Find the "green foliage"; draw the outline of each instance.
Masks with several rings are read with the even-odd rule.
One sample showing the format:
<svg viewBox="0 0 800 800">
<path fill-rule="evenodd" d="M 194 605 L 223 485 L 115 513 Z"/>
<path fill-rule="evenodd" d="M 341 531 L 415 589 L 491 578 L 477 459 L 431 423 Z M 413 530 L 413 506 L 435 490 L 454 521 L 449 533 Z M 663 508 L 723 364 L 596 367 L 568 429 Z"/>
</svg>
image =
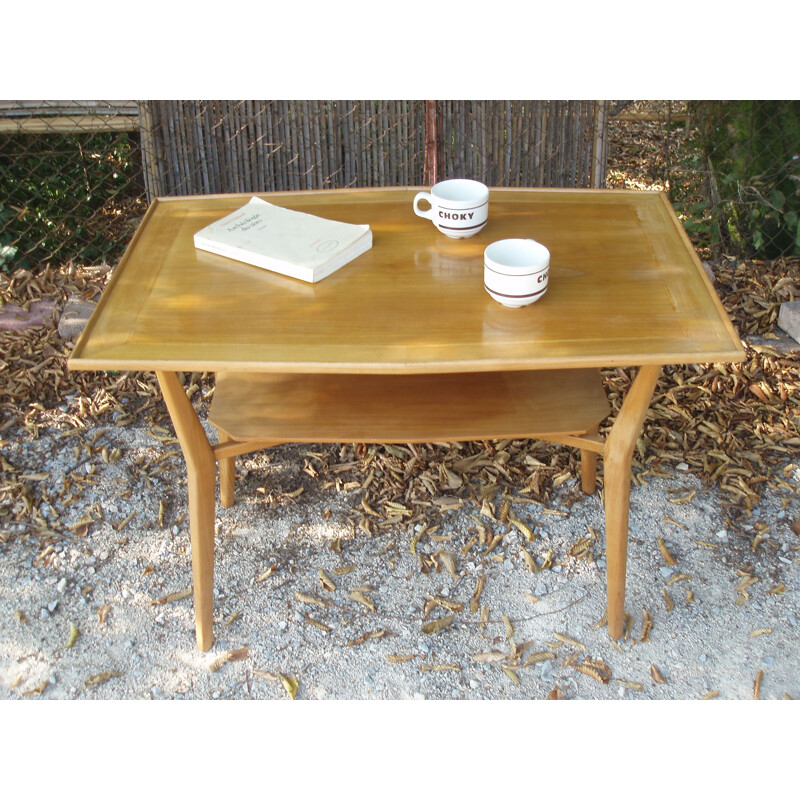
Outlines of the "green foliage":
<svg viewBox="0 0 800 800">
<path fill-rule="evenodd" d="M 54 134 L 32 135 L 18 134 L 0 136 L 0 269 L 9 272 L 19 267 L 29 268 L 55 260 L 76 259 L 86 263 L 102 262 L 116 256 L 126 244 L 113 233 L 113 218 L 127 197 L 140 195 L 141 191 L 135 170 L 131 138 L 127 133 L 96 133 L 92 134 Z"/>
<path fill-rule="evenodd" d="M 697 135 L 693 142 L 697 149 L 694 156 L 708 171 L 708 198 L 682 210 L 689 219 L 686 226 L 690 234 L 709 237 L 710 243 L 740 257 L 773 258 L 790 254 L 800 254 L 800 104 L 796 101 L 704 101 L 692 103 L 692 110 L 697 119 Z"/>
</svg>

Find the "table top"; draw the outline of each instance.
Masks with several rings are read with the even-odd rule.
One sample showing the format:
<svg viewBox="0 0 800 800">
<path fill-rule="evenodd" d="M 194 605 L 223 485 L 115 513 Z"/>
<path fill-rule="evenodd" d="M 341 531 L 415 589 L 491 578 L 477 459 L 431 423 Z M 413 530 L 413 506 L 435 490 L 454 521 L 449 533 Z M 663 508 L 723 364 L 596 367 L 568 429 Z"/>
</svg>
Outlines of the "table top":
<svg viewBox="0 0 800 800">
<path fill-rule="evenodd" d="M 742 361 L 742 344 L 664 193 L 629 190 L 490 189 L 489 220 L 482 232 L 468 239 L 450 240 L 412 212 L 412 199 L 420 187 L 259 193 L 271 203 L 347 222 L 371 225 L 374 247 L 317 284 L 309 284 L 194 248 L 193 233 L 248 202 L 252 194 L 157 199 L 152 203 L 68 361 L 72 369 L 101 369 L 339 373 L 432 373 Z M 549 288 L 541 300 L 523 308 L 507 308 L 492 300 L 483 287 L 483 250 L 494 240 L 519 237 L 536 239 L 551 251 Z"/>
</svg>

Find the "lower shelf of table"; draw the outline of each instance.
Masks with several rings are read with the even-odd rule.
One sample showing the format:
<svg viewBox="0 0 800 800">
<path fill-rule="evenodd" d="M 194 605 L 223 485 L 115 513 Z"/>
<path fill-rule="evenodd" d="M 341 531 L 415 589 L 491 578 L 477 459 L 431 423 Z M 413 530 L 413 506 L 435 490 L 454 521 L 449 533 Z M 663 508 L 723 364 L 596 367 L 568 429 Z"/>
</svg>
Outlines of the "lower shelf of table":
<svg viewBox="0 0 800 800">
<path fill-rule="evenodd" d="M 209 418 L 214 427 L 236 440 L 268 439 L 290 442 L 364 442 L 369 443 L 463 441 L 497 438 L 536 438 L 545 434 L 581 434 L 594 429 L 610 412 L 599 369 L 552 370 L 402 375 L 219 373 Z"/>
</svg>

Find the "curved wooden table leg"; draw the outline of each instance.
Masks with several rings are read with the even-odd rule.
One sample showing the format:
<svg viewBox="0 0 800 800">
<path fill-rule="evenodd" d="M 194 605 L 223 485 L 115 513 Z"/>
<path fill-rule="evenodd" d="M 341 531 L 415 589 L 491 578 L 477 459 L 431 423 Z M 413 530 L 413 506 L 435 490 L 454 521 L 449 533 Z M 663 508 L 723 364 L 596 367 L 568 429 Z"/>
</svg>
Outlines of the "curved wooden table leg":
<svg viewBox="0 0 800 800">
<path fill-rule="evenodd" d="M 648 408 L 661 371 L 661 366 L 644 366 L 639 369 L 606 441 L 604 453 L 604 488 L 607 574 L 608 620 L 609 633 L 613 639 L 620 639 L 624 631 L 624 606 L 632 455 L 637 440 L 641 432 Z"/>
<path fill-rule="evenodd" d="M 204 430 L 176 374 L 172 372 L 157 372 L 157 377 L 187 464 L 192 567 L 197 646 L 202 652 L 207 650 L 213 645 L 213 582 L 216 458 Z"/>
<path fill-rule="evenodd" d="M 228 508 L 234 505 L 235 499 L 235 456 L 227 456 L 219 459 L 220 501 L 223 507 Z M 223 444 L 233 440 L 223 431 L 219 430 L 218 435 L 219 443 Z"/>
<path fill-rule="evenodd" d="M 596 489 L 596 478 L 598 453 L 594 451 L 583 448 L 580 449 L 581 468 L 581 485 L 583 493 L 589 495 L 593 494 Z M 599 430 L 599 424 L 586 432 L 592 434 L 597 434 Z"/>
</svg>

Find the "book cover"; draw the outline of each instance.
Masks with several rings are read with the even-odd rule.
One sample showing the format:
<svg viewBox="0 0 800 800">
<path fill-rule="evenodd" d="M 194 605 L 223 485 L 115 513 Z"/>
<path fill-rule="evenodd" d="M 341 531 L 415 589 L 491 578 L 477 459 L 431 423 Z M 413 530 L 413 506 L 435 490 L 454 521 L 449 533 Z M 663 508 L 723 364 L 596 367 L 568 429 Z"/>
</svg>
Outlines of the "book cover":
<svg viewBox="0 0 800 800">
<path fill-rule="evenodd" d="M 356 225 L 328 219 L 274 205 L 254 196 L 245 206 L 195 233 L 194 238 L 195 247 L 311 283 L 320 281 L 372 247 L 372 233 L 368 225 Z"/>
</svg>

